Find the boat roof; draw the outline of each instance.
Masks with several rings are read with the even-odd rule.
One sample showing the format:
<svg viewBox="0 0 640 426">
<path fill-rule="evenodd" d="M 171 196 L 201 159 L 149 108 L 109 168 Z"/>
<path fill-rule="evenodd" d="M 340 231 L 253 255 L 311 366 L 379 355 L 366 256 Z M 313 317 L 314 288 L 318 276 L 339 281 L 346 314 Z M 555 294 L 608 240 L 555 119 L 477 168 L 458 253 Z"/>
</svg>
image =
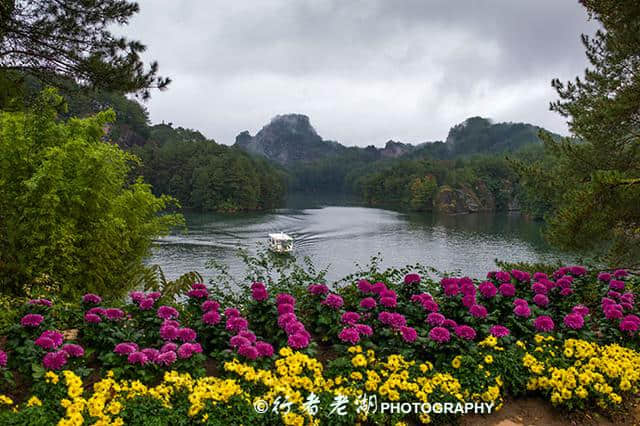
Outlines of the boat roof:
<svg viewBox="0 0 640 426">
<path fill-rule="evenodd" d="M 269 234 L 269 238 L 275 240 L 292 240 L 294 239 L 290 236 L 284 233 L 280 232 L 281 233 L 273 233 Z"/>
</svg>

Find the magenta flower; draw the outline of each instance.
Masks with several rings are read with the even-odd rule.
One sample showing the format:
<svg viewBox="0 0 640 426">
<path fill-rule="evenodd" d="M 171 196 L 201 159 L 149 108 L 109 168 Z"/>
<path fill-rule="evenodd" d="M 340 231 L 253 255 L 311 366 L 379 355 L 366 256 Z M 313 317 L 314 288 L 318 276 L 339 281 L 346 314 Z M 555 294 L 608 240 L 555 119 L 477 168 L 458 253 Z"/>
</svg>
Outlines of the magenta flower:
<svg viewBox="0 0 640 426">
<path fill-rule="evenodd" d="M 624 291 L 625 287 L 625 285 L 624 281 L 616 280 L 611 280 L 609 283 L 609 287 L 611 290 L 620 291 Z"/>
<path fill-rule="evenodd" d="M 572 329 L 581 329 L 584 325 L 584 318 L 582 315 L 575 313 L 569 313 L 564 317 L 563 321 L 564 325 Z"/>
<path fill-rule="evenodd" d="M 376 283 L 372 285 L 371 290 L 372 293 L 379 295 L 379 294 L 387 289 L 386 285 L 382 282 L 376 282 Z"/>
<path fill-rule="evenodd" d="M 329 292 L 329 288 L 325 285 L 321 284 L 313 284 L 309 285 L 308 290 L 311 294 L 318 295 L 323 295 Z"/>
<path fill-rule="evenodd" d="M 627 276 L 628 276 L 628 272 L 626 270 L 622 269 L 617 269 L 619 270 L 615 270 L 613 275 L 617 278 L 621 278 Z"/>
<path fill-rule="evenodd" d="M 54 349 L 56 346 L 53 341 L 53 340 L 49 338 L 44 336 L 39 336 L 34 342 L 36 345 L 44 349 L 51 350 L 49 349 Z"/>
<path fill-rule="evenodd" d="M 297 319 L 288 322 L 284 325 L 284 329 L 287 335 L 289 335 L 297 333 L 303 333 L 306 331 L 303 324 L 299 321 Z"/>
<path fill-rule="evenodd" d="M 490 334 L 497 338 L 504 337 L 508 336 L 510 334 L 510 330 L 508 328 L 501 325 L 495 325 L 490 328 Z"/>
<path fill-rule="evenodd" d="M 479 283 L 478 289 L 482 296 L 486 298 L 492 298 L 497 294 L 497 290 L 493 283 L 492 283 L 488 281 L 485 281 L 480 284 Z"/>
<path fill-rule="evenodd" d="M 8 359 L 6 352 L 5 352 L 2 350 L 0 350 L 0 366 L 2 367 L 6 367 Z"/>
<path fill-rule="evenodd" d="M 429 313 L 427 317 L 427 323 L 432 326 L 438 326 L 443 325 L 443 324 L 445 320 L 445 316 L 439 313 Z"/>
<path fill-rule="evenodd" d="M 523 271 L 517 270 L 515 270 L 515 269 L 511 271 L 511 276 L 515 279 L 520 282 L 529 282 L 531 277 L 529 273 Z"/>
<path fill-rule="evenodd" d="M 175 340 L 178 336 L 178 328 L 172 325 L 168 324 L 165 324 L 160 327 L 159 333 L 162 339 L 168 341 Z"/>
<path fill-rule="evenodd" d="M 174 352 L 178 349 L 178 345 L 174 343 L 170 342 L 167 342 L 161 347 L 160 352 L 163 353 L 172 351 Z"/>
<path fill-rule="evenodd" d="M 334 293 L 329 293 L 325 299 L 322 303 L 334 309 L 338 309 L 344 305 L 344 302 L 342 297 Z"/>
<path fill-rule="evenodd" d="M 259 355 L 259 352 L 256 347 L 247 345 L 248 346 L 242 346 L 238 348 L 238 354 L 242 356 L 251 360 L 255 360 Z"/>
<path fill-rule="evenodd" d="M 382 297 L 380 300 L 380 304 L 385 307 L 389 308 L 393 308 L 397 306 L 397 302 L 396 298 L 388 297 Z"/>
<path fill-rule="evenodd" d="M 377 303 L 375 299 L 371 297 L 366 297 L 368 298 L 363 298 L 360 302 L 360 307 L 364 309 L 372 309 L 376 307 Z"/>
<path fill-rule="evenodd" d="M 229 342 L 230 346 L 234 348 L 238 348 L 242 346 L 247 346 L 251 345 L 251 343 L 248 339 L 244 337 L 239 335 L 235 335 L 230 338 Z"/>
<path fill-rule="evenodd" d="M 533 276 L 533 279 L 536 281 L 547 280 L 548 278 L 547 274 L 540 272 L 535 272 Z"/>
<path fill-rule="evenodd" d="M 129 364 L 135 364 L 144 365 L 148 363 L 149 361 L 148 357 L 142 352 L 137 351 L 139 352 L 133 352 L 128 355 L 127 360 Z"/>
<path fill-rule="evenodd" d="M 583 305 L 577 305 L 572 308 L 572 312 L 580 315 L 584 317 L 584 316 L 589 315 L 589 308 Z"/>
<path fill-rule="evenodd" d="M 546 307 L 549 303 L 549 299 L 546 295 L 542 294 L 535 294 L 533 298 L 533 302 L 538 306 L 542 307 Z"/>
<path fill-rule="evenodd" d="M 463 306 L 469 308 L 477 303 L 475 295 L 471 294 L 468 294 L 463 296 L 461 302 Z"/>
<path fill-rule="evenodd" d="M 604 272 L 600 272 L 597 277 L 600 280 L 605 282 L 609 282 L 611 278 L 612 277 L 610 273 Z"/>
<path fill-rule="evenodd" d="M 360 314 L 356 313 L 356 312 L 349 311 L 342 314 L 341 318 L 341 322 L 345 324 L 349 324 L 352 325 L 358 322 L 360 318 Z"/>
<path fill-rule="evenodd" d="M 449 297 L 453 297 L 457 295 L 460 291 L 458 284 L 455 282 L 451 282 L 446 284 L 443 288 L 444 292 L 445 295 Z"/>
<path fill-rule="evenodd" d="M 283 304 L 289 304 L 295 306 L 296 302 L 296 300 L 292 295 L 285 293 L 280 293 L 282 294 L 278 294 L 276 298 L 276 302 L 278 305 Z"/>
<path fill-rule="evenodd" d="M 570 288 L 564 288 L 560 291 L 560 295 L 563 296 L 567 296 L 573 293 L 573 290 Z"/>
<path fill-rule="evenodd" d="M 206 290 L 207 288 L 205 284 L 203 283 L 194 283 L 191 288 L 194 289 Z"/>
<path fill-rule="evenodd" d="M 255 301 L 260 302 L 264 301 L 268 299 L 268 293 L 266 289 L 264 288 L 257 288 L 253 290 L 252 291 L 252 297 Z"/>
<path fill-rule="evenodd" d="M 626 332 L 631 335 L 639 330 L 640 326 L 640 318 L 635 315 L 626 315 L 621 321 L 619 325 L 620 330 Z"/>
<path fill-rule="evenodd" d="M 282 315 L 290 313 L 294 313 L 294 306 L 290 304 L 284 303 L 277 306 L 277 310 L 279 315 Z"/>
<path fill-rule="evenodd" d="M 442 326 L 448 328 L 453 329 L 458 325 L 456 321 L 452 319 L 445 319 L 443 323 L 442 322 Z"/>
<path fill-rule="evenodd" d="M 520 317 L 527 318 L 531 315 L 531 311 L 528 305 L 523 304 L 520 304 L 516 305 L 513 311 L 515 315 Z"/>
<path fill-rule="evenodd" d="M 92 307 L 94 308 L 90 308 L 87 312 L 89 314 L 97 315 L 101 315 L 104 316 L 105 314 L 105 309 L 101 307 Z"/>
<path fill-rule="evenodd" d="M 104 311 L 104 313 L 105 317 L 110 320 L 116 320 L 120 319 L 124 317 L 124 313 L 121 309 L 115 308 L 109 308 Z"/>
<path fill-rule="evenodd" d="M 609 305 L 603 309 L 605 317 L 606 318 L 610 320 L 615 319 L 619 319 L 623 317 L 622 306 L 618 305 Z"/>
<path fill-rule="evenodd" d="M 495 279 L 500 282 L 503 283 L 508 283 L 511 281 L 511 277 L 509 273 L 505 271 L 497 271 L 495 274 Z"/>
<path fill-rule="evenodd" d="M 262 341 L 258 341 L 254 344 L 259 354 L 259 356 L 265 357 L 269 357 L 273 356 L 274 352 L 274 349 L 272 345 L 266 342 Z"/>
<path fill-rule="evenodd" d="M 386 289 L 382 291 L 377 295 L 381 298 L 389 297 L 390 298 L 396 299 L 397 297 L 397 296 L 396 292 L 390 289 Z"/>
<path fill-rule="evenodd" d="M 167 366 L 172 364 L 176 361 L 177 357 L 176 352 L 174 351 L 167 351 L 162 353 L 156 358 L 155 363 L 159 365 L 162 365 Z"/>
<path fill-rule="evenodd" d="M 21 320 L 21 325 L 24 327 L 37 327 L 41 324 L 44 319 L 43 315 L 37 314 L 28 314 L 24 316 L 23 316 Z"/>
<path fill-rule="evenodd" d="M 499 286 L 498 291 L 502 296 L 507 297 L 514 297 L 516 292 L 515 286 L 509 283 L 504 283 Z"/>
<path fill-rule="evenodd" d="M 176 351 L 178 357 L 182 359 L 186 359 L 191 357 L 195 353 L 201 353 L 202 351 L 201 345 L 197 343 L 183 343 Z"/>
<path fill-rule="evenodd" d="M 54 352 L 50 352 L 46 354 L 43 359 L 43 364 L 46 369 L 53 370 L 57 370 L 63 367 L 67 362 L 67 358 L 68 356 L 66 352 L 61 350 Z"/>
<path fill-rule="evenodd" d="M 575 276 L 581 276 L 586 274 L 587 272 L 586 268 L 582 266 L 571 266 L 569 270 L 570 273 Z"/>
<path fill-rule="evenodd" d="M 51 339 L 54 343 L 55 347 L 56 347 L 60 346 L 63 342 L 64 341 L 64 337 L 60 332 L 52 330 L 45 330 L 41 335 L 41 337 L 46 337 Z"/>
<path fill-rule="evenodd" d="M 221 317 L 219 313 L 215 310 L 210 310 L 205 312 L 202 316 L 202 322 L 207 325 L 215 325 L 219 323 L 221 319 Z"/>
<path fill-rule="evenodd" d="M 102 321 L 101 317 L 95 314 L 87 313 L 84 317 L 85 321 L 89 323 L 99 323 Z"/>
<path fill-rule="evenodd" d="M 206 300 L 208 301 L 204 301 L 201 305 L 201 309 L 203 312 L 216 311 L 219 309 L 220 305 L 217 301 L 213 300 Z"/>
<path fill-rule="evenodd" d="M 368 281 L 364 279 L 362 279 L 357 282 L 357 286 L 360 292 L 367 294 L 372 292 L 372 284 Z"/>
<path fill-rule="evenodd" d="M 146 348 L 141 350 L 142 353 L 147 356 L 147 357 L 150 362 L 155 362 L 160 355 L 160 351 L 158 349 L 152 348 Z"/>
<path fill-rule="evenodd" d="M 238 309 L 234 308 L 226 308 L 224 312 L 225 317 L 229 318 L 232 317 L 238 317 L 240 316 L 240 312 Z"/>
<path fill-rule="evenodd" d="M 407 274 L 404 278 L 404 283 L 407 285 L 419 284 L 421 280 L 421 276 L 415 273 L 410 273 L 412 274 Z"/>
<path fill-rule="evenodd" d="M 116 353 L 120 355 L 127 355 L 136 352 L 138 349 L 138 345 L 134 343 L 130 342 L 122 342 L 124 343 L 119 343 L 115 346 L 114 351 L 114 353 Z"/>
<path fill-rule="evenodd" d="M 534 326 L 538 332 L 549 332 L 553 330 L 555 325 L 551 317 L 542 315 L 537 317 L 534 321 Z"/>
<path fill-rule="evenodd" d="M 239 332 L 248 328 L 248 321 L 244 318 L 239 316 L 237 317 L 232 317 L 228 318 L 225 325 L 226 329 L 232 331 Z"/>
<path fill-rule="evenodd" d="M 155 300 L 159 299 L 162 295 L 161 292 L 155 291 L 156 292 L 152 292 L 148 293 L 147 297 L 151 298 Z"/>
<path fill-rule="evenodd" d="M 91 293 L 88 293 L 83 296 L 82 301 L 83 303 L 88 304 L 97 304 L 101 303 L 102 299 L 101 297 L 95 294 Z"/>
<path fill-rule="evenodd" d="M 475 339 L 476 335 L 476 331 L 471 327 L 466 325 L 460 325 L 456 327 L 455 327 L 454 331 L 457 336 L 462 339 L 468 340 L 472 340 Z"/>
<path fill-rule="evenodd" d="M 206 299 L 208 296 L 208 292 L 206 289 L 198 288 L 193 288 L 186 293 L 188 297 L 196 299 Z"/>
<path fill-rule="evenodd" d="M 406 326 L 402 326 L 399 328 L 402 337 L 405 342 L 412 343 L 416 341 L 418 336 L 417 332 L 414 328 Z"/>
<path fill-rule="evenodd" d="M 431 312 L 437 312 L 439 309 L 439 305 L 433 300 L 425 300 L 421 303 L 424 310 Z"/>
<path fill-rule="evenodd" d="M 356 345 L 359 342 L 360 338 L 359 333 L 357 329 L 353 327 L 346 327 L 341 330 L 341 331 L 338 336 L 341 341 L 351 343 L 352 345 Z"/>
<path fill-rule="evenodd" d="M 288 338 L 288 345 L 293 348 L 296 349 L 302 349 L 308 346 L 310 341 L 309 337 L 305 334 L 301 333 L 294 333 L 296 334 L 291 334 Z"/>
<path fill-rule="evenodd" d="M 197 336 L 196 332 L 193 329 L 189 328 L 180 328 L 178 331 L 178 337 L 181 341 L 186 342 L 192 342 L 196 340 Z"/>
<path fill-rule="evenodd" d="M 140 309 L 143 310 L 150 310 L 153 306 L 155 302 L 156 301 L 152 298 L 148 297 L 140 301 L 139 306 Z"/>
<path fill-rule="evenodd" d="M 250 331 L 246 330 L 239 332 L 239 335 L 245 338 L 251 343 L 257 342 L 256 341 L 256 337 L 254 333 Z"/>
<path fill-rule="evenodd" d="M 478 318 L 484 318 L 486 317 L 488 313 L 486 307 L 483 306 L 478 304 L 474 304 L 476 305 L 472 305 L 469 309 L 469 312 L 473 317 Z"/>
<path fill-rule="evenodd" d="M 472 281 L 463 281 L 466 277 L 462 279 L 461 280 L 460 292 L 465 296 L 475 296 L 476 294 L 476 288 Z"/>
<path fill-rule="evenodd" d="M 140 291 L 134 291 L 130 293 L 130 298 L 131 298 L 133 302 L 138 303 L 145 297 L 145 293 Z"/>
<path fill-rule="evenodd" d="M 448 342 L 450 339 L 450 333 L 446 328 L 440 327 L 435 327 L 429 331 L 429 338 L 434 341 L 440 343 Z"/>
<path fill-rule="evenodd" d="M 160 306 L 157 311 L 157 316 L 162 319 L 173 319 L 178 318 L 179 314 L 177 310 L 174 308 L 170 306 Z"/>
<path fill-rule="evenodd" d="M 363 324 L 355 324 L 355 327 L 359 334 L 362 335 L 367 336 L 371 336 L 373 333 L 373 329 L 369 325 Z"/>
<path fill-rule="evenodd" d="M 547 294 L 548 291 L 547 286 L 542 283 L 538 282 L 534 282 L 531 288 L 534 294 Z"/>
</svg>

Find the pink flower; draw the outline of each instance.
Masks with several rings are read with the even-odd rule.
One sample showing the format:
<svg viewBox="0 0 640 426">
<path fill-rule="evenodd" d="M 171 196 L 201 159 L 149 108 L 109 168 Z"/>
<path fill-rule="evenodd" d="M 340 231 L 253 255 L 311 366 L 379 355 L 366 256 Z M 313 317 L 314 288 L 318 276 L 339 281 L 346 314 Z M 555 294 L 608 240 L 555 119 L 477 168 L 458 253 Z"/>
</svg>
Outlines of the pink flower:
<svg viewBox="0 0 640 426">
<path fill-rule="evenodd" d="M 499 286 L 498 291 L 502 296 L 507 297 L 511 297 L 515 296 L 516 291 L 515 286 L 509 283 L 504 283 Z"/>
<path fill-rule="evenodd" d="M 548 278 L 547 274 L 540 272 L 535 272 L 533 276 L 533 279 L 536 281 L 547 280 Z"/>
<path fill-rule="evenodd" d="M 510 330 L 508 328 L 501 325 L 495 325 L 490 328 L 490 334 L 497 338 L 504 337 L 508 336 L 510 334 Z"/>
<path fill-rule="evenodd" d="M 344 301 L 343 301 L 342 297 L 334 293 L 330 293 L 322 303 L 334 309 L 338 309 L 344 305 Z"/>
<path fill-rule="evenodd" d="M 414 328 L 406 326 L 399 327 L 402 337 L 405 342 L 411 343 L 416 341 L 418 336 L 416 331 Z"/>
<path fill-rule="evenodd" d="M 357 286 L 360 292 L 367 294 L 372 292 L 372 286 L 370 282 L 366 280 L 362 279 L 358 281 Z"/>
<path fill-rule="evenodd" d="M 67 354 L 64 350 L 60 350 L 55 352 L 50 352 L 46 354 L 43 359 L 43 364 L 46 369 L 57 370 L 63 367 L 67 362 Z"/>
<path fill-rule="evenodd" d="M 150 362 L 155 362 L 160 354 L 160 350 L 153 348 L 146 348 L 141 350 L 142 353 L 145 354 Z"/>
<path fill-rule="evenodd" d="M 266 289 L 262 288 L 257 288 L 253 290 L 252 291 L 252 297 L 255 301 L 260 302 L 264 301 L 268 299 L 268 293 Z"/>
<path fill-rule="evenodd" d="M 360 338 L 359 333 L 357 329 L 353 327 L 346 327 L 342 329 L 342 330 L 339 334 L 339 339 L 344 342 L 348 342 L 352 344 L 352 345 L 356 345 L 359 342 Z"/>
<path fill-rule="evenodd" d="M 413 273 L 409 274 L 407 274 L 404 278 L 404 282 L 406 285 L 410 285 L 419 284 L 421 280 L 420 275 Z"/>
<path fill-rule="evenodd" d="M 456 335 L 460 338 L 467 340 L 471 340 L 475 339 L 476 335 L 476 331 L 471 327 L 466 325 L 460 325 L 456 327 L 455 327 L 454 331 Z"/>
<path fill-rule="evenodd" d="M 246 330 L 239 332 L 239 335 L 245 338 L 251 343 L 252 343 L 256 342 L 256 338 L 255 334 L 250 331 Z"/>
<path fill-rule="evenodd" d="M 104 314 L 108 320 L 116 320 L 120 319 L 124 317 L 124 312 L 121 310 L 117 308 L 109 308 L 104 311 Z"/>
<path fill-rule="evenodd" d="M 288 345 L 293 348 L 296 349 L 302 349 L 308 346 L 309 344 L 309 338 L 306 334 L 300 333 L 296 333 L 291 335 L 288 337 Z"/>
<path fill-rule="evenodd" d="M 374 294 L 379 294 L 387 289 L 386 285 L 382 282 L 376 282 L 376 283 L 372 285 L 371 290 Z"/>
<path fill-rule="evenodd" d="M 201 309 L 203 312 L 216 311 L 218 310 L 220 306 L 218 302 L 214 300 L 206 300 L 208 301 L 204 301 L 201 305 Z"/>
<path fill-rule="evenodd" d="M 120 355 L 127 355 L 137 351 L 138 349 L 138 345 L 134 343 L 130 342 L 122 342 L 124 343 L 119 343 L 115 346 L 114 351 L 116 353 Z"/>
<path fill-rule="evenodd" d="M 277 308 L 278 314 L 281 315 L 289 313 L 294 313 L 294 306 L 290 304 L 284 303 L 277 306 Z"/>
<path fill-rule="evenodd" d="M 322 284 L 313 284 L 309 285 L 308 290 L 311 294 L 318 295 L 323 295 L 329 292 L 329 290 L 327 286 Z"/>
<path fill-rule="evenodd" d="M 585 267 L 581 266 L 571 266 L 569 270 L 570 273 L 575 276 L 580 276 L 585 275 L 587 271 Z"/>
<path fill-rule="evenodd" d="M 55 347 L 56 347 L 60 346 L 63 342 L 64 341 L 64 337 L 60 332 L 52 330 L 45 330 L 41 335 L 41 337 L 45 337 L 51 339 L 53 342 Z"/>
<path fill-rule="evenodd" d="M 139 306 L 140 309 L 143 310 L 150 310 L 155 302 L 156 301 L 152 298 L 148 297 L 140 301 Z"/>
<path fill-rule="evenodd" d="M 283 304 L 289 304 L 295 306 L 296 302 L 296 300 L 292 295 L 285 293 L 280 293 L 282 294 L 278 294 L 276 298 L 276 302 L 278 305 Z"/>
<path fill-rule="evenodd" d="M 371 309 L 375 308 L 377 304 L 375 299 L 371 297 L 366 297 L 368 298 L 363 298 L 360 302 L 360 307 L 364 309 Z"/>
<path fill-rule="evenodd" d="M 160 306 L 157 311 L 157 316 L 162 319 L 173 319 L 178 318 L 179 314 L 177 310 L 174 308 L 170 306 Z"/>
<path fill-rule="evenodd" d="M 84 317 L 85 321 L 91 323 L 99 323 L 102 321 L 101 317 L 95 314 L 87 313 Z"/>
<path fill-rule="evenodd" d="M 229 344 L 234 348 L 238 348 L 242 346 L 247 346 L 251 344 L 251 343 L 248 339 L 244 337 L 239 335 L 234 335 L 236 336 L 231 337 L 229 341 Z"/>
<path fill-rule="evenodd" d="M 284 329 L 287 335 L 289 335 L 297 333 L 305 333 L 306 331 L 303 324 L 299 321 L 297 319 L 288 322 L 284 325 Z"/>
<path fill-rule="evenodd" d="M 455 282 L 450 282 L 452 283 L 448 283 L 443 287 L 444 293 L 445 295 L 449 297 L 453 297 L 457 295 L 459 292 L 459 287 L 457 283 Z"/>
<path fill-rule="evenodd" d="M 469 312 L 473 317 L 478 318 L 484 318 L 486 317 L 488 312 L 487 311 L 486 307 L 483 306 L 478 304 L 477 304 L 470 306 Z"/>
<path fill-rule="evenodd" d="M 640 318 L 635 315 L 626 315 L 621 321 L 619 325 L 620 330 L 628 332 L 628 334 L 632 334 L 638 331 L 640 327 Z"/>
<path fill-rule="evenodd" d="M 40 298 L 42 299 L 33 299 L 28 301 L 28 304 L 34 305 L 38 305 L 47 307 L 51 307 L 52 306 L 52 302 L 50 300 Z"/>
<path fill-rule="evenodd" d="M 160 292 L 156 291 L 154 292 L 152 292 L 148 293 L 147 297 L 148 297 L 155 300 L 159 299 L 162 295 Z"/>
<path fill-rule="evenodd" d="M 541 307 L 545 307 L 549 304 L 549 300 L 547 296 L 543 294 L 537 294 L 533 297 L 533 301 L 536 305 Z"/>
<path fill-rule="evenodd" d="M 220 314 L 215 310 L 209 310 L 204 313 L 202 317 L 202 322 L 207 325 L 215 325 L 219 323 L 221 319 Z"/>
<path fill-rule="evenodd" d="M 472 295 L 470 296 L 475 296 L 476 294 L 476 288 L 472 281 L 471 282 L 469 278 L 465 277 L 460 280 L 461 284 L 460 289 L 460 291 L 463 295 L 467 296 Z"/>
<path fill-rule="evenodd" d="M 560 291 L 560 295 L 563 296 L 567 296 L 573 293 L 573 290 L 570 288 L 564 288 Z"/>
<path fill-rule="evenodd" d="M 611 290 L 622 291 L 624 291 L 625 287 L 625 285 L 624 281 L 616 280 L 612 280 L 609 282 L 609 286 Z"/>
<path fill-rule="evenodd" d="M 448 342 L 450 339 L 450 333 L 446 328 L 440 327 L 435 327 L 429 331 L 429 338 L 434 341 L 441 343 Z"/>
<path fill-rule="evenodd" d="M 139 291 L 134 291 L 130 293 L 130 298 L 131 298 L 133 302 L 139 303 L 145 296 L 145 295 L 143 292 Z"/>
<path fill-rule="evenodd" d="M 90 308 L 87 312 L 88 314 L 99 315 L 105 315 L 105 309 L 101 307 L 92 307 L 94 308 Z"/>
<path fill-rule="evenodd" d="M 511 277 L 509 273 L 505 271 L 497 271 L 495 274 L 495 279 L 500 282 L 503 283 L 508 283 L 511 281 Z"/>
<path fill-rule="evenodd" d="M 255 360 L 259 355 L 259 352 L 256 347 L 247 345 L 248 346 L 242 346 L 238 348 L 238 354 L 247 358 L 251 360 Z"/>
<path fill-rule="evenodd" d="M 584 325 L 584 319 L 582 315 L 575 313 L 571 313 L 567 315 L 566 315 L 563 320 L 564 325 L 572 329 L 581 329 Z"/>
<path fill-rule="evenodd" d="M 628 273 L 626 270 L 622 269 L 619 269 L 614 271 L 614 277 L 619 278 L 620 278 L 624 277 L 628 275 Z"/>
<path fill-rule="evenodd" d="M 471 294 L 468 294 L 463 296 L 461 301 L 462 305 L 468 308 L 476 304 L 476 299 L 475 295 Z"/>
<path fill-rule="evenodd" d="M 430 325 L 435 326 L 439 326 L 443 324 L 445 320 L 445 316 L 439 313 L 429 313 L 427 317 L 427 323 Z"/>
<path fill-rule="evenodd" d="M 619 305 L 609 305 L 604 309 L 603 309 L 605 317 L 606 318 L 610 320 L 613 319 L 619 319 L 623 317 L 622 307 Z"/>
<path fill-rule="evenodd" d="M 178 357 L 182 359 L 186 359 L 191 357 L 195 353 L 201 353 L 202 351 L 200 344 L 196 343 L 183 343 L 176 351 Z"/>
<path fill-rule="evenodd" d="M 166 343 L 161 347 L 160 352 L 163 353 L 173 351 L 175 352 L 178 348 L 178 345 L 174 343 L 170 342 L 169 342 L 167 343 Z"/>
<path fill-rule="evenodd" d="M 207 289 L 206 285 L 203 283 L 195 283 L 192 285 L 192 289 L 196 289 L 205 290 Z"/>
<path fill-rule="evenodd" d="M 349 324 L 352 325 L 358 322 L 360 318 L 360 314 L 356 313 L 356 312 L 349 311 L 342 314 L 341 318 L 341 322 L 345 324 Z"/>
<path fill-rule="evenodd" d="M 611 274 L 609 273 L 604 272 L 600 272 L 597 278 L 602 281 L 607 282 L 609 282 L 611 278 Z"/>
<path fill-rule="evenodd" d="M 266 342 L 261 341 L 257 341 L 259 342 L 256 342 L 255 346 L 259 354 L 259 356 L 265 357 L 269 357 L 273 356 L 274 352 L 274 349 L 272 345 Z"/>
<path fill-rule="evenodd" d="M 174 326 L 169 324 L 165 324 L 160 327 L 160 329 L 159 333 L 162 339 L 165 340 L 172 341 L 170 340 L 175 340 L 178 336 L 178 328 Z"/>
<path fill-rule="evenodd" d="M 449 319 L 445 319 L 443 323 L 442 322 L 442 326 L 448 328 L 453 329 L 457 326 L 457 322 L 455 320 Z"/>
<path fill-rule="evenodd" d="M 431 312 L 437 312 L 439 309 L 439 305 L 433 300 L 425 300 L 421 303 L 424 310 Z"/>
<path fill-rule="evenodd" d="M 232 317 L 236 317 L 240 316 L 240 313 L 238 309 L 234 308 L 226 308 L 224 312 L 225 317 L 229 318 Z"/>
<path fill-rule="evenodd" d="M 355 327 L 359 334 L 362 335 L 366 336 L 370 336 L 373 334 L 373 330 L 369 325 L 363 324 L 355 324 Z"/>
<path fill-rule="evenodd" d="M 196 340 L 197 336 L 196 332 L 193 329 L 189 328 L 182 328 L 178 330 L 178 338 L 184 342 L 192 342 Z"/>
<path fill-rule="evenodd" d="M 2 367 L 6 367 L 8 359 L 6 352 L 0 350 L 0 366 Z"/>
<path fill-rule="evenodd" d="M 547 294 L 548 290 L 546 286 L 543 284 L 539 282 L 535 282 L 532 286 L 532 291 L 536 294 Z"/>
<path fill-rule="evenodd" d="M 144 365 L 148 363 L 149 361 L 148 357 L 142 352 L 136 351 L 138 352 L 133 352 L 128 355 L 127 360 L 129 364 L 135 364 Z"/>
<path fill-rule="evenodd" d="M 530 281 L 530 274 L 526 272 L 515 269 L 511 271 L 511 274 L 513 278 L 520 282 L 526 282 Z"/>
<path fill-rule="evenodd" d="M 166 351 L 164 352 L 163 352 L 159 355 L 158 356 L 155 361 L 156 364 L 161 365 L 167 366 L 172 364 L 176 361 L 177 357 L 176 352 L 174 351 Z"/>
<path fill-rule="evenodd" d="M 493 283 L 489 282 L 490 281 L 486 281 L 481 283 L 478 287 L 478 289 L 482 296 L 486 298 L 492 298 L 496 295 L 497 291 L 497 290 Z"/>
<path fill-rule="evenodd" d="M 88 293 L 84 295 L 82 299 L 83 303 L 88 304 L 98 304 L 102 301 L 101 297 L 95 294 L 91 293 Z"/>
<path fill-rule="evenodd" d="M 24 316 L 23 316 L 21 320 L 21 325 L 24 327 L 37 327 L 41 324 L 44 319 L 43 315 L 37 314 L 28 314 Z"/>
<path fill-rule="evenodd" d="M 53 349 L 56 347 L 52 339 L 48 338 L 49 337 L 39 336 L 34 342 L 36 345 L 44 349 L 49 349 L 47 350 Z"/>
<path fill-rule="evenodd" d="M 198 288 L 192 288 L 194 289 L 190 290 L 186 293 L 188 297 L 196 299 L 206 299 L 208 296 L 208 292 L 206 289 Z"/>
<path fill-rule="evenodd" d="M 553 330 L 554 328 L 554 323 L 551 317 L 542 315 L 537 317 L 534 321 L 534 326 L 538 332 L 548 332 Z"/>
<path fill-rule="evenodd" d="M 396 307 L 397 305 L 397 301 L 395 298 L 389 297 L 382 297 L 380 300 L 380 304 L 383 306 L 390 308 Z"/>
<path fill-rule="evenodd" d="M 589 315 L 589 308 L 583 305 L 577 305 L 572 308 L 572 312 L 580 315 L 583 316 Z"/>
<path fill-rule="evenodd" d="M 513 311 L 515 315 L 520 317 L 527 318 L 531 315 L 531 311 L 528 305 L 523 304 L 520 304 L 516 305 Z"/>
</svg>

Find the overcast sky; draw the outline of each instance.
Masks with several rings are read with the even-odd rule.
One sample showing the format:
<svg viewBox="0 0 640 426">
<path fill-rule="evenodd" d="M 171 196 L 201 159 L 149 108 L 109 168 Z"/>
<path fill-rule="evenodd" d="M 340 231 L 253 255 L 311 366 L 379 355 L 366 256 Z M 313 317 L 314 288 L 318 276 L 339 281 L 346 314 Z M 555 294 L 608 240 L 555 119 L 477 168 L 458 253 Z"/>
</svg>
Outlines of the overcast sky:
<svg viewBox="0 0 640 426">
<path fill-rule="evenodd" d="M 171 0 L 139 0 L 141 10 L 124 32 L 148 45 L 147 58 L 159 60 L 160 73 L 174 79 L 167 92 L 154 92 L 147 104 L 153 123 L 164 121 L 198 130 L 221 143 L 232 144 L 241 130 L 254 134 L 275 115 L 292 112 L 307 114 L 320 136 L 349 145 L 382 145 L 389 139 L 412 143 L 445 139 L 450 127 L 475 114 L 498 121 L 530 122 L 560 133 L 567 133 L 563 118 L 548 110 L 549 102 L 557 97 L 549 82 L 554 76 L 565 80 L 582 74 L 586 64 L 579 33 L 592 33 L 596 27 L 576 0 L 468 0 L 464 1 L 398 0 L 191 0 L 186 2 Z"/>
</svg>

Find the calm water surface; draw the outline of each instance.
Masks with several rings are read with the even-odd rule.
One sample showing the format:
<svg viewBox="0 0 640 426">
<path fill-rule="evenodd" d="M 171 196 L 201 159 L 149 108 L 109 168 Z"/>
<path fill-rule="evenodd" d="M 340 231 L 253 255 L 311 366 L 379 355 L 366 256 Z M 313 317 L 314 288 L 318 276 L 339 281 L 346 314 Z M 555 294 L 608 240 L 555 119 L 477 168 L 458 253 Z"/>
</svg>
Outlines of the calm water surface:
<svg viewBox="0 0 640 426">
<path fill-rule="evenodd" d="M 169 236 L 158 240 L 147 263 L 160 265 L 169 279 L 195 269 L 207 278 L 213 273 L 204 266 L 210 258 L 227 264 L 231 272 L 241 274 L 246 269 L 236 253 L 239 246 L 255 252 L 258 242 L 266 242 L 267 233 L 283 231 L 295 237 L 294 255 L 298 258 L 309 256 L 317 267 L 329 266 L 328 280 L 337 280 L 354 271 L 354 263 L 366 265 L 372 256 L 381 253 L 384 266 L 401 266 L 418 262 L 424 265 L 432 266 L 441 271 L 458 271 L 465 275 L 480 278 L 495 267 L 494 259 L 531 262 L 560 260 L 571 261 L 571 256 L 553 250 L 545 244 L 540 233 L 540 224 L 526 219 L 517 213 L 505 214 L 478 214 L 451 216 L 424 214 L 408 214 L 350 204 L 346 200 L 321 201 L 297 198 L 290 200 L 288 208 L 271 213 L 230 215 L 185 213 L 189 232 Z"/>
</svg>

